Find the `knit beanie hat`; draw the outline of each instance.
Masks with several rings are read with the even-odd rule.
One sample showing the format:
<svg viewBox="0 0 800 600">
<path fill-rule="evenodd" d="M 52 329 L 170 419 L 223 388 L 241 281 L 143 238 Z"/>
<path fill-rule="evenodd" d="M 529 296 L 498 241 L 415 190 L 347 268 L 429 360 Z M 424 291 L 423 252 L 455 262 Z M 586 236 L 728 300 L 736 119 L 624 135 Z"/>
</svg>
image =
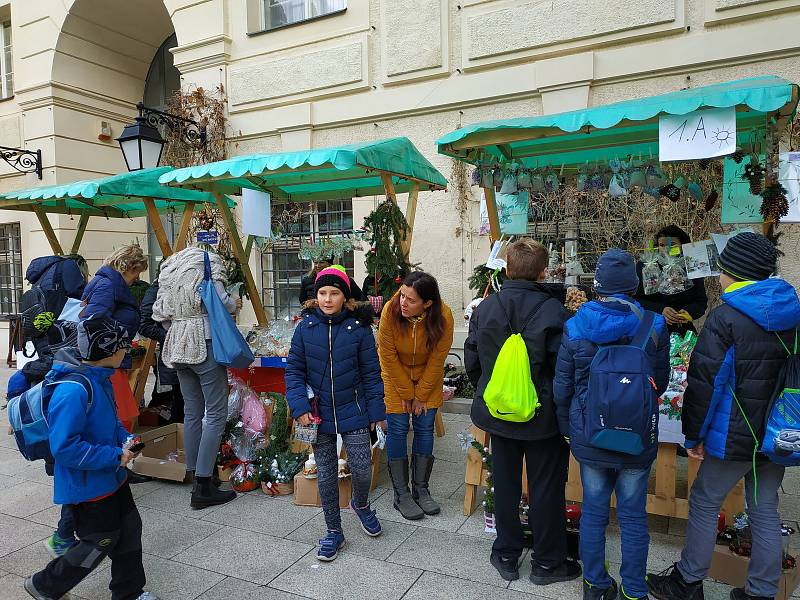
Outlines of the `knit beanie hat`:
<svg viewBox="0 0 800 600">
<path fill-rule="evenodd" d="M 319 272 L 315 281 L 315 294 L 317 294 L 321 288 L 328 286 L 334 287 L 340 290 L 348 301 L 352 296 L 349 278 L 345 271 L 344 267 L 338 265 L 324 269 Z"/>
<path fill-rule="evenodd" d="M 634 259 L 630 254 L 620 249 L 612 248 L 605 252 L 598 261 L 595 274 L 594 286 L 599 296 L 610 296 L 616 294 L 629 294 L 635 291 L 639 285 L 639 280 Z"/>
<path fill-rule="evenodd" d="M 121 324 L 114 320 L 104 317 L 92 317 L 80 322 L 77 329 L 77 344 L 80 355 L 83 360 L 94 362 L 102 360 L 111 356 L 121 349 L 127 349 L 130 345 L 128 332 Z"/>
<path fill-rule="evenodd" d="M 775 272 L 777 264 L 777 251 L 773 243 L 762 235 L 751 232 L 742 232 L 730 239 L 719 257 L 718 264 L 721 271 L 739 280 L 747 281 L 748 280 L 759 281 L 767 279 Z"/>
</svg>

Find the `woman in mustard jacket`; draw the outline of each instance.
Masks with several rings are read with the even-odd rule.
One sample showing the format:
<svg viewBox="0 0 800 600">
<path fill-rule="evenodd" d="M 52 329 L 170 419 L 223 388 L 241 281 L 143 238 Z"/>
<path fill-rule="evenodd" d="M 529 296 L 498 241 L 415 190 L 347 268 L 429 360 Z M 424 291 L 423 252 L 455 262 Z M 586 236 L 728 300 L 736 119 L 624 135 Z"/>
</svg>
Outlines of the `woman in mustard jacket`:
<svg viewBox="0 0 800 600">
<path fill-rule="evenodd" d="M 385 401 L 388 418 L 387 450 L 389 470 L 394 489 L 394 506 L 406 519 L 415 520 L 440 513 L 440 507 L 430 496 L 428 485 L 434 460 L 433 451 L 434 423 L 437 409 L 442 405 L 444 363 L 452 345 L 454 324 L 451 310 L 442 302 L 437 281 L 429 273 L 413 272 L 406 277 L 399 291 L 384 307 L 379 328 L 378 350 L 385 390 Z M 411 467 L 412 491 L 409 490 L 409 462 L 407 454 L 407 438 L 410 420 L 414 431 Z"/>
</svg>

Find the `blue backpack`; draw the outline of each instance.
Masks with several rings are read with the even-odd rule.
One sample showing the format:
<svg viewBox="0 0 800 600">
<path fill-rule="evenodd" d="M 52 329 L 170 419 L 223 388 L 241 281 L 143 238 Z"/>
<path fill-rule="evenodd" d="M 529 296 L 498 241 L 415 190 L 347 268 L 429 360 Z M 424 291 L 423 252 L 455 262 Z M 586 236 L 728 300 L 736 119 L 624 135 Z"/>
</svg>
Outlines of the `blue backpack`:
<svg viewBox="0 0 800 600">
<path fill-rule="evenodd" d="M 8 402 L 8 418 L 19 450 L 28 461 L 41 460 L 50 463 L 54 462 L 49 443 L 49 434 L 48 411 L 49 403 L 56 386 L 65 383 L 78 384 L 86 390 L 88 397 L 86 413 L 91 409 L 93 401 L 93 393 L 91 383 L 85 376 L 75 373 L 69 374 L 57 380 L 52 379 L 52 370 L 43 381 Z"/>
<path fill-rule="evenodd" d="M 658 423 L 658 406 L 654 382 L 652 376 L 653 368 L 645 348 L 651 339 L 657 344 L 658 338 L 654 328 L 655 314 L 649 311 L 642 312 L 635 304 L 618 298 L 608 299 L 628 305 L 640 321 L 639 328 L 629 344 L 601 345 L 591 363 L 584 422 L 585 434 L 589 444 L 597 448 L 638 456 L 657 443 Z"/>
</svg>

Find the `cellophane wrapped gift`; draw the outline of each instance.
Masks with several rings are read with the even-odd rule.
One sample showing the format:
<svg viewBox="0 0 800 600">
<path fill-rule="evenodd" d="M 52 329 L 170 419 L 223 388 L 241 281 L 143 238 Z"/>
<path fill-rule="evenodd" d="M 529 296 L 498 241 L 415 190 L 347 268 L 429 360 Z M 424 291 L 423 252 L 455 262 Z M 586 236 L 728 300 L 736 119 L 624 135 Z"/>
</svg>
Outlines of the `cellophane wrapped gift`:
<svg viewBox="0 0 800 600">
<path fill-rule="evenodd" d="M 242 409 L 239 415 L 245 430 L 251 433 L 265 433 L 268 427 L 267 410 L 263 402 L 251 388 L 246 388 L 242 402 Z"/>
<path fill-rule="evenodd" d="M 658 293 L 661 280 L 661 266 L 658 252 L 650 251 L 644 253 L 642 257 L 643 268 L 642 271 L 642 281 L 644 293 L 646 295 Z"/>
<path fill-rule="evenodd" d="M 241 411 L 245 395 L 249 389 L 247 385 L 240 379 L 234 376 L 229 375 L 228 381 L 229 387 L 227 420 L 230 421 L 238 418 Z"/>
<path fill-rule="evenodd" d="M 665 256 L 662 255 L 661 260 L 663 266 L 658 291 L 663 294 L 668 295 L 674 295 L 685 291 L 691 288 L 693 284 L 687 273 L 685 263 L 684 257 L 680 255 L 672 256 L 673 255 Z"/>
</svg>

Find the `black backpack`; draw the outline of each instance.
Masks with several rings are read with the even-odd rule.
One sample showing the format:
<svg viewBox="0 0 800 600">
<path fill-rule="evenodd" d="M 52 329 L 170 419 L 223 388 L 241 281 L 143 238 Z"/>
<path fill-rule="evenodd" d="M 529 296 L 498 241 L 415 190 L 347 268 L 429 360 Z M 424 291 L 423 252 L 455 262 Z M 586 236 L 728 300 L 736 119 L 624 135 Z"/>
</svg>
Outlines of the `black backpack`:
<svg viewBox="0 0 800 600">
<path fill-rule="evenodd" d="M 46 334 L 48 328 L 38 329 L 35 325 L 35 320 L 38 315 L 47 312 L 53 313 L 52 322 L 58 318 L 67 301 L 67 295 L 64 288 L 62 272 L 64 259 L 52 266 L 55 270 L 52 288 L 45 290 L 37 283 L 22 295 L 20 302 L 20 319 L 25 343 L 29 340 L 33 340 Z"/>
</svg>

